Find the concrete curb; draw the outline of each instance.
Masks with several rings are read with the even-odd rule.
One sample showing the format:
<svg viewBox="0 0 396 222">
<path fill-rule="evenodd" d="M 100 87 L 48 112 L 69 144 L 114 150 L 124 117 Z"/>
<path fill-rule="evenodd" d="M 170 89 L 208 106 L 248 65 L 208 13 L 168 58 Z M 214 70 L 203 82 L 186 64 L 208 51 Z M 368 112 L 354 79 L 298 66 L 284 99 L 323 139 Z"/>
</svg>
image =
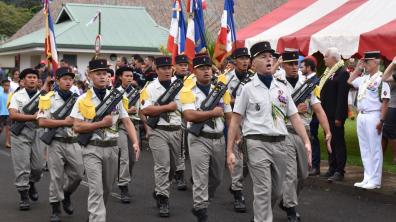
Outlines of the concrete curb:
<svg viewBox="0 0 396 222">
<path fill-rule="evenodd" d="M 344 182 L 336 182 L 330 183 L 326 181 L 328 180 L 323 178 L 317 177 L 308 177 L 304 182 L 305 187 L 313 187 L 321 189 L 328 191 L 333 191 L 342 193 L 354 196 L 359 199 L 361 199 L 369 201 L 380 202 L 385 204 L 389 204 L 396 205 L 396 194 L 393 192 L 386 192 L 381 189 L 371 190 L 367 190 L 355 188 L 353 184 L 349 184 Z M 396 186 L 395 189 L 396 191 Z"/>
</svg>

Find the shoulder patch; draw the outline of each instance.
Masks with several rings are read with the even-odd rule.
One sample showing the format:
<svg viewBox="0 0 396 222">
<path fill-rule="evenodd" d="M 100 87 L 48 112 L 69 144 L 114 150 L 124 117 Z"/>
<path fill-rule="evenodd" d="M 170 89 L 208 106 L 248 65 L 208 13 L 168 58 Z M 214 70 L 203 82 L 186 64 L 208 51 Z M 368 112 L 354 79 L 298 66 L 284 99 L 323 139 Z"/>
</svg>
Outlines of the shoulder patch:
<svg viewBox="0 0 396 222">
<path fill-rule="evenodd" d="M 41 111 L 50 109 L 51 105 L 51 97 L 55 95 L 54 91 L 51 91 L 46 94 L 39 97 L 39 103 L 38 107 Z"/>
</svg>

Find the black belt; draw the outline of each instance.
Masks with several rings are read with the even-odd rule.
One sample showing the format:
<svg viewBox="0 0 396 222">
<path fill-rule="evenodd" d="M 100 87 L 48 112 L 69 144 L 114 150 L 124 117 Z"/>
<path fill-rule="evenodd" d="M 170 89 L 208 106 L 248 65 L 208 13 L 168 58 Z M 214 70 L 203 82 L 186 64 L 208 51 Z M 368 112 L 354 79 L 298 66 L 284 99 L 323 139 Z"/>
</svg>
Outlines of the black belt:
<svg viewBox="0 0 396 222">
<path fill-rule="evenodd" d="M 291 126 L 287 126 L 288 133 L 298 135 L 297 131 Z M 310 130 L 308 129 L 306 129 L 307 135 L 310 136 Z"/>
<path fill-rule="evenodd" d="M 250 134 L 252 135 L 247 135 L 243 137 L 246 139 L 259 140 L 263 142 L 280 142 L 285 140 L 285 136 L 269 136 L 258 134 Z"/>
<path fill-rule="evenodd" d="M 181 130 L 181 126 L 171 125 L 156 125 L 158 126 L 154 129 L 157 129 L 167 131 L 176 131 Z"/>
<path fill-rule="evenodd" d="M 140 124 L 140 120 L 133 119 L 132 122 L 134 125 L 139 125 Z"/>
<path fill-rule="evenodd" d="M 66 143 L 70 144 L 77 143 L 77 138 L 75 137 L 54 137 L 53 140 L 55 140 L 59 142 Z"/>
<path fill-rule="evenodd" d="M 214 133 L 202 132 L 198 135 L 201 137 L 209 139 L 219 139 L 224 136 L 223 133 Z"/>
<path fill-rule="evenodd" d="M 104 141 L 100 140 L 91 140 L 89 143 L 89 145 L 101 147 L 110 147 L 117 146 L 117 140 L 108 140 Z"/>
<path fill-rule="evenodd" d="M 380 112 L 380 110 L 369 110 L 367 111 L 360 111 L 361 114 L 366 114 L 371 113 Z"/>
</svg>

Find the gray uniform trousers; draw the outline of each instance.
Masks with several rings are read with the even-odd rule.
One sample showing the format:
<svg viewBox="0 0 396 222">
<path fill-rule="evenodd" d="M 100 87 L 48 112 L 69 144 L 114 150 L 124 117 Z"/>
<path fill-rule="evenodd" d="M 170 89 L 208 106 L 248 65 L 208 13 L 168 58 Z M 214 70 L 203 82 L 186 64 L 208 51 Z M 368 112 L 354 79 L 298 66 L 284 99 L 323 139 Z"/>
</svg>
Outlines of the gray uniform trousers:
<svg viewBox="0 0 396 222">
<path fill-rule="evenodd" d="M 236 158 L 236 160 L 234 168 L 233 173 L 231 173 L 231 178 L 232 182 L 231 185 L 231 189 L 234 191 L 238 191 L 243 190 L 243 181 L 244 177 L 243 172 L 243 159 L 242 157 L 240 158 Z M 234 152 L 235 154 L 240 153 L 238 145 L 234 145 Z M 241 154 L 242 156 L 242 153 Z"/>
<path fill-rule="evenodd" d="M 119 131 L 119 136 L 117 140 L 118 145 L 120 154 L 119 160 L 120 162 L 118 174 L 119 174 L 118 186 L 126 186 L 131 182 L 132 174 L 133 167 L 135 163 L 135 154 L 132 145 L 134 145 L 130 142 L 127 131 L 122 127 Z M 135 129 L 137 134 L 137 138 L 139 139 L 139 125 L 135 125 Z"/>
<path fill-rule="evenodd" d="M 171 131 L 167 131 L 158 129 L 154 129 L 149 136 L 149 145 L 153 156 L 154 164 L 155 189 L 155 193 L 158 195 L 170 196 L 170 187 L 173 176 L 176 169 L 176 159 L 181 156 L 181 146 L 182 132 L 181 130 Z"/>
<path fill-rule="evenodd" d="M 29 182 L 38 182 L 40 179 L 42 174 L 42 170 L 45 162 L 44 157 L 44 148 L 36 145 L 36 129 L 32 129 L 25 127 L 19 136 L 14 135 L 16 134 L 11 133 L 11 154 L 14 168 L 14 172 L 16 177 L 15 184 L 18 191 L 26 190 L 30 188 Z"/>
<path fill-rule="evenodd" d="M 79 185 L 81 181 L 83 176 L 84 170 L 81 146 L 77 143 L 69 144 L 53 140 L 48 150 L 48 166 L 51 179 L 49 189 L 49 201 L 50 203 L 63 201 L 64 197 L 64 192 L 72 193 L 76 190 Z"/>
<path fill-rule="evenodd" d="M 90 145 L 82 148 L 83 158 L 84 165 L 86 174 L 88 181 L 89 193 L 88 198 L 88 202 L 89 222 L 106 222 L 106 208 L 105 206 L 111 192 L 112 186 L 116 179 L 117 168 L 118 152 L 119 150 L 117 146 L 107 147 L 101 147 Z"/>
<path fill-rule="evenodd" d="M 188 140 L 193 181 L 193 205 L 194 209 L 208 208 L 209 204 L 209 197 L 213 197 L 216 189 L 220 185 L 223 175 L 225 164 L 225 141 L 224 137 L 217 139 L 209 139 L 201 137 L 197 137 L 189 133 Z"/>
<path fill-rule="evenodd" d="M 282 195 L 283 202 L 283 206 L 288 208 L 298 206 L 298 191 L 302 188 L 303 180 L 308 177 L 308 164 L 307 157 L 304 144 L 301 139 L 297 134 L 288 132 L 290 133 L 286 138 L 285 142 L 286 150 L 286 176 L 283 185 L 283 197 Z"/>
<path fill-rule="evenodd" d="M 273 220 L 272 208 L 282 196 L 282 183 L 285 177 L 286 166 L 285 157 L 285 151 L 284 142 L 265 142 L 258 140 L 250 139 L 246 139 L 247 153 L 249 171 L 253 182 L 254 202 L 253 200 L 254 218 L 254 222 L 272 222 Z"/>
</svg>

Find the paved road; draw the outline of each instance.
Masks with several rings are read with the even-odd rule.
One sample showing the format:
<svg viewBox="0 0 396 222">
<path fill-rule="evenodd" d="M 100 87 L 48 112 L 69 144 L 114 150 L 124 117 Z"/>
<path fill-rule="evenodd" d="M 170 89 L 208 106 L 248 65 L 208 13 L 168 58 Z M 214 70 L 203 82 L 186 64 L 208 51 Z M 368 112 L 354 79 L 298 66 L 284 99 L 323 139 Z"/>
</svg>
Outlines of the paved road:
<svg viewBox="0 0 396 222">
<path fill-rule="evenodd" d="M 143 151 L 141 160 L 135 165 L 133 182 L 129 186 L 133 196 L 132 204 L 126 205 L 120 204 L 116 188 L 110 200 L 108 210 L 108 222 L 122 222 L 126 221 L 143 222 L 191 222 L 196 221 L 190 211 L 192 203 L 191 185 L 188 191 L 183 192 L 172 189 L 170 202 L 171 206 L 171 218 L 159 219 L 151 194 L 153 187 L 152 159 L 150 151 Z M 300 206 L 299 210 L 304 221 L 314 222 L 318 221 L 325 222 L 356 222 L 376 221 L 387 222 L 396 221 L 396 206 L 368 201 L 346 194 L 328 191 L 313 187 L 307 187 L 302 193 Z M 44 173 L 42 181 L 38 185 L 40 196 L 39 202 L 32 204 L 30 211 L 22 212 L 18 211 L 18 199 L 17 192 L 13 184 L 14 178 L 9 150 L 0 147 L 0 222 L 34 222 L 49 221 L 50 211 L 48 200 L 48 192 L 49 176 L 48 172 Z M 216 194 L 216 196 L 209 209 L 210 221 L 223 222 L 247 222 L 252 216 L 252 202 L 251 181 L 248 177 L 246 181 L 246 200 L 248 204 L 249 212 L 242 214 L 233 212 L 231 196 L 228 191 L 230 181 L 226 171 L 223 184 Z M 71 216 L 63 215 L 62 221 L 84 222 L 87 217 L 87 187 L 83 184 L 72 197 L 75 208 L 75 215 Z M 276 208 L 274 222 L 287 222 L 283 212 Z M 188 163 L 187 169 L 188 177 L 190 168 Z"/>
</svg>

